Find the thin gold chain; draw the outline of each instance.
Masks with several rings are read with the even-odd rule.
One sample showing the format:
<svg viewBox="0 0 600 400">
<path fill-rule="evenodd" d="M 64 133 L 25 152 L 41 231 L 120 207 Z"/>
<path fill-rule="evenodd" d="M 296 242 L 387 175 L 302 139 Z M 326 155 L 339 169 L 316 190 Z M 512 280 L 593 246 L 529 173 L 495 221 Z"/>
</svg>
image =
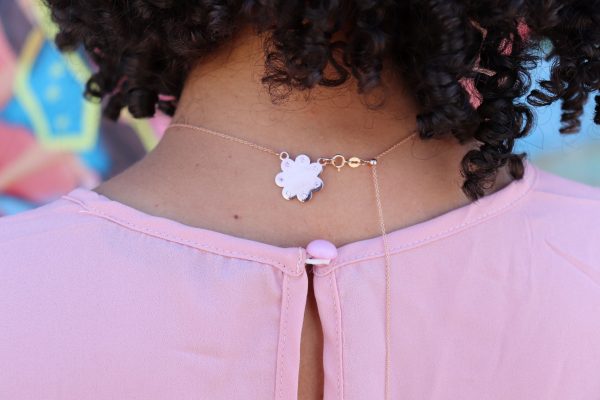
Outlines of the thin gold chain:
<svg viewBox="0 0 600 400">
<path fill-rule="evenodd" d="M 261 151 L 277 156 L 281 154 L 271 149 L 243 139 L 232 136 L 206 128 L 198 126 L 191 125 L 180 123 L 173 123 L 168 126 L 166 130 L 175 127 L 185 128 L 200 131 L 229 140 L 243 144 L 247 145 Z"/>
<path fill-rule="evenodd" d="M 256 149 L 279 157 L 283 152 L 278 152 L 270 148 L 251 142 L 247 140 L 232 136 L 206 128 L 199 126 L 180 123 L 173 123 L 168 126 L 166 130 L 177 127 L 190 129 L 203 132 L 242 144 L 247 145 Z M 388 148 L 377 155 L 372 158 L 374 159 L 379 159 L 407 141 L 409 140 L 418 133 L 415 129 L 411 134 Z"/>
<path fill-rule="evenodd" d="M 379 224 L 382 234 L 384 249 L 385 279 L 385 365 L 384 399 L 389 400 L 390 395 L 391 349 L 391 259 L 382 206 L 377 171 L 377 162 L 366 163 L 371 166 L 372 180 L 374 187 L 376 203 L 378 211 Z M 173 123 L 167 129 L 174 127 L 186 128 L 203 132 L 236 142 L 247 145 L 261 151 L 280 157 L 283 152 L 277 152 L 271 149 L 246 140 L 228 135 L 202 127 L 179 123 Z M 374 157 L 373 160 L 378 160 L 382 157 L 414 137 L 418 132 L 415 130 L 409 135 Z"/>
</svg>

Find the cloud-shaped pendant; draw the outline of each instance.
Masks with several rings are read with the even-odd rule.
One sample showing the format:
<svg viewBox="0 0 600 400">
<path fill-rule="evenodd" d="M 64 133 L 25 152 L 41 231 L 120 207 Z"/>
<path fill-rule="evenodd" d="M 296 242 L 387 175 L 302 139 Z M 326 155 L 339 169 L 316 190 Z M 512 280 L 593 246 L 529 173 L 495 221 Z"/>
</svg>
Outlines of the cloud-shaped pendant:
<svg viewBox="0 0 600 400">
<path fill-rule="evenodd" d="M 275 180 L 276 185 L 282 188 L 282 196 L 289 201 L 295 197 L 301 202 L 307 202 L 312 196 L 312 192 L 320 190 L 323 186 L 323 181 L 318 177 L 324 167 L 318 162 L 311 163 L 310 159 L 307 155 L 299 154 L 294 161 L 289 157 L 283 158 L 281 162 L 281 172 L 276 175 Z"/>
</svg>

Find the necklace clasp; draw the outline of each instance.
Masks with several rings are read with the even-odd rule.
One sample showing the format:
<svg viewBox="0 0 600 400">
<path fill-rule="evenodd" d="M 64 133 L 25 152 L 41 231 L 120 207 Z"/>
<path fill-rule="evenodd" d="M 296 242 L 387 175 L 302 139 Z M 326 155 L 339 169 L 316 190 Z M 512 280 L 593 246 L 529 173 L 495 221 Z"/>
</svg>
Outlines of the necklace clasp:
<svg viewBox="0 0 600 400">
<path fill-rule="evenodd" d="M 350 157 L 347 161 L 344 156 L 339 154 L 335 154 L 332 158 L 319 158 L 318 162 L 323 165 L 331 165 L 337 168 L 338 172 L 340 171 L 343 166 L 348 165 L 352 168 L 355 168 L 361 165 L 365 165 L 366 164 L 371 165 L 375 165 L 376 161 L 375 159 L 369 160 L 363 160 L 356 156 Z"/>
<path fill-rule="evenodd" d="M 326 165 L 331 165 L 337 168 L 338 173 L 341 169 L 347 162 L 344 156 L 340 155 L 341 154 L 337 154 L 330 158 L 319 158 L 318 161 L 321 165 L 325 166 Z"/>
<path fill-rule="evenodd" d="M 332 165 L 337 168 L 338 172 L 340 171 L 342 167 L 346 164 L 347 161 L 346 161 L 345 157 L 339 154 L 337 154 L 332 157 L 330 161 L 331 165 Z"/>
</svg>

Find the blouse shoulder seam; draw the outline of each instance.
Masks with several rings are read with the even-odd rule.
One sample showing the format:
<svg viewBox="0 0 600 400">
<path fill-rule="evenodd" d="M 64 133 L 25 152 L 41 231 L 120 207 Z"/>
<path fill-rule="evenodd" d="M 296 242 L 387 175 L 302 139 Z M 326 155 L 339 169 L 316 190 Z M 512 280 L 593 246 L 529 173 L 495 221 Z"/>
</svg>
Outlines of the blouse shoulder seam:
<svg viewBox="0 0 600 400">
<path fill-rule="evenodd" d="M 292 275 L 298 275 L 298 271 L 293 271 L 289 269 L 282 263 L 272 259 L 258 256 L 243 252 L 234 251 L 218 247 L 205 243 L 186 239 L 163 232 L 143 227 L 107 214 L 97 209 L 92 206 L 70 196 L 64 194 L 63 198 L 76 202 L 83 208 L 78 212 L 92 214 L 112 222 L 136 232 L 147 234 L 156 238 L 165 240 L 179 244 L 189 246 L 196 249 L 219 255 L 225 256 L 268 264 L 275 267 L 285 273 Z"/>
<path fill-rule="evenodd" d="M 422 245 L 431 243 L 458 233 L 475 226 L 492 218 L 501 214 L 521 201 L 537 187 L 539 175 L 536 171 L 532 181 L 524 191 L 520 195 L 509 202 L 502 205 L 481 215 L 474 219 L 468 220 L 453 226 L 445 230 L 399 246 L 390 248 L 390 256 Z M 324 275 L 342 266 L 354 263 L 384 256 L 384 252 L 380 250 L 354 256 L 349 258 L 344 259 L 337 262 L 329 268 L 321 270 L 319 275 Z"/>
</svg>

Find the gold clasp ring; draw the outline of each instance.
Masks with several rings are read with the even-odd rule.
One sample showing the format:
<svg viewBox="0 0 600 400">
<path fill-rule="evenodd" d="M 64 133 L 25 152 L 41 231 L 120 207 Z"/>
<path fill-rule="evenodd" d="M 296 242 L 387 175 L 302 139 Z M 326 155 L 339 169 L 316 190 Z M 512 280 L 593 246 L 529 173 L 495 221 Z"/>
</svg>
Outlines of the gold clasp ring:
<svg viewBox="0 0 600 400">
<path fill-rule="evenodd" d="M 332 157 L 331 160 L 331 165 L 332 165 L 337 168 L 338 172 L 340 171 L 342 167 L 346 164 L 346 160 L 344 156 L 337 154 Z"/>
<path fill-rule="evenodd" d="M 341 154 L 337 154 L 330 158 L 319 158 L 318 161 L 321 165 L 331 165 L 337 168 L 338 173 L 341 169 L 347 162 L 344 156 L 340 155 Z"/>
<path fill-rule="evenodd" d="M 361 165 L 366 165 L 364 164 L 372 165 L 376 165 L 376 160 L 363 160 L 358 157 L 353 156 L 346 160 L 345 157 L 339 154 L 335 154 L 332 158 L 319 158 L 318 162 L 323 165 L 331 165 L 337 168 L 338 173 L 344 165 L 348 165 L 352 168 L 355 168 Z"/>
</svg>

